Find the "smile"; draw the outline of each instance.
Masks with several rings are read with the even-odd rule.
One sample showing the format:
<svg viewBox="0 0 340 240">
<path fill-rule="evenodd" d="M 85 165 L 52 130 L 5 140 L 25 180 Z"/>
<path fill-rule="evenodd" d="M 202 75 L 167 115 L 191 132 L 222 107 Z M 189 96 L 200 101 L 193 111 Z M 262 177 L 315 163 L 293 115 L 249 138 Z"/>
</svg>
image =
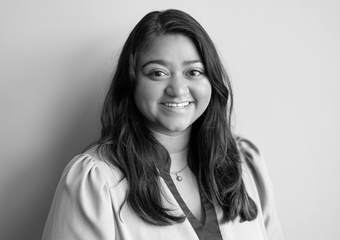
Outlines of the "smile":
<svg viewBox="0 0 340 240">
<path fill-rule="evenodd" d="M 190 103 L 191 102 L 184 102 L 180 103 L 161 103 L 165 106 L 171 108 L 183 108 L 187 107 Z"/>
</svg>

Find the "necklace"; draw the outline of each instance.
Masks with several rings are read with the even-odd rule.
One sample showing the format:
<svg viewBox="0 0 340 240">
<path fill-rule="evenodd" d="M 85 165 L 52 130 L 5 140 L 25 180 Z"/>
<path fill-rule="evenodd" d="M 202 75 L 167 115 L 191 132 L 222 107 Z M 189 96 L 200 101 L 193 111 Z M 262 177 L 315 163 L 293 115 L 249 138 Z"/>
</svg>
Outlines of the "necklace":
<svg viewBox="0 0 340 240">
<path fill-rule="evenodd" d="M 171 174 L 176 175 L 177 182 L 178 181 L 182 181 L 182 177 L 178 174 L 181 173 L 188 165 L 187 163 L 180 171 L 176 172 L 170 172 Z"/>
</svg>

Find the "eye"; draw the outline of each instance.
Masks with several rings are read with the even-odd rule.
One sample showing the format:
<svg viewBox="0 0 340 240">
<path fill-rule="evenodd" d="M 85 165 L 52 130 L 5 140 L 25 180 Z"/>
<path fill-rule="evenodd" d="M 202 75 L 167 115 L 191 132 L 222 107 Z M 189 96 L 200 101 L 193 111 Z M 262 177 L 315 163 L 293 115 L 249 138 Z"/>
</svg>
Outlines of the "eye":
<svg viewBox="0 0 340 240">
<path fill-rule="evenodd" d="M 164 77 L 168 75 L 166 72 L 158 70 L 153 70 L 155 71 L 151 71 L 148 75 L 149 77 L 154 78 L 160 78 Z"/>
<path fill-rule="evenodd" d="M 188 71 L 187 75 L 190 77 L 197 77 L 203 74 L 203 71 L 201 70 L 195 69 L 191 69 L 193 70 Z"/>
</svg>

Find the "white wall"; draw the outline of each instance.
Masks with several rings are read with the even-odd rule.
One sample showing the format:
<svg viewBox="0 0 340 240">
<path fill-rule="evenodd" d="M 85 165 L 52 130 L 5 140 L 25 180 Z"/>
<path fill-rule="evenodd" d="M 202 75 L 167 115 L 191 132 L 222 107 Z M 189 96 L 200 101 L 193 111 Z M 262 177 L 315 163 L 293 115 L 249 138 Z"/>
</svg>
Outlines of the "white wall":
<svg viewBox="0 0 340 240">
<path fill-rule="evenodd" d="M 82 150 L 100 131 L 98 117 L 103 96 L 119 50 L 131 29 L 141 17 L 151 10 L 174 8 L 185 10 L 199 20 L 210 34 L 223 56 L 235 89 L 235 122 L 237 131 L 253 140 L 264 152 L 275 189 L 278 210 L 286 239 L 301 240 L 340 239 L 338 224 L 340 193 L 340 150 L 340 106 L 340 2 L 335 0 L 237 1 L 213 1 L 153 0 L 129 2 L 125 0 L 108 1 L 74 0 L 47 1 L 41 0 L 0 1 L 0 157 L 1 161 L 0 176 L 0 239 L 40 239 L 57 182 L 64 167 L 70 159 Z"/>
</svg>

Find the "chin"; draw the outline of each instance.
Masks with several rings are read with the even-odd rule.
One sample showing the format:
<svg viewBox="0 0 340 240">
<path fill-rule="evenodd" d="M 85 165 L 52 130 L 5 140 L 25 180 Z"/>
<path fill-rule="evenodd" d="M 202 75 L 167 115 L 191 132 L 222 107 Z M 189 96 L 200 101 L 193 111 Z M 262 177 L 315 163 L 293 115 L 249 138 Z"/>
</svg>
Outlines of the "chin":
<svg viewBox="0 0 340 240">
<path fill-rule="evenodd" d="M 167 132 L 173 132 L 175 133 L 182 132 L 188 129 L 189 126 L 190 128 L 190 125 L 178 125 L 174 126 L 168 126 L 165 128 L 169 131 Z"/>
</svg>

